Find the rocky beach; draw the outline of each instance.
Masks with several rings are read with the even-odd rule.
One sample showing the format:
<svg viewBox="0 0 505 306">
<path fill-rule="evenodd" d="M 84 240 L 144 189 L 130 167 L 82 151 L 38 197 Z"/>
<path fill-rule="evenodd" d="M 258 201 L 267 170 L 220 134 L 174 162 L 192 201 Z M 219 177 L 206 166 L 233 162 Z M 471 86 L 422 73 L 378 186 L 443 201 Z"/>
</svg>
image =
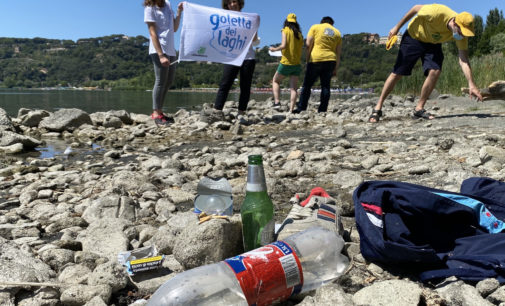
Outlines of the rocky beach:
<svg viewBox="0 0 505 306">
<path fill-rule="evenodd" d="M 0 108 L 0 305 L 144 305 L 151 294 L 164 282 L 180 272 L 242 253 L 241 227 L 239 209 L 245 194 L 247 156 L 253 154 L 263 155 L 268 190 L 276 209 L 276 222 L 281 223 L 292 206 L 288 200 L 296 193 L 308 194 L 313 187 L 323 187 L 336 200 L 344 226 L 345 254 L 352 260 L 347 272 L 332 283 L 308 294 L 292 298 L 282 305 L 505 305 L 505 288 L 493 278 L 470 284 L 450 278 L 441 284 L 428 285 L 420 282 L 415 273 L 367 262 L 360 253 L 351 194 L 361 182 L 372 180 L 396 180 L 457 192 L 462 181 L 471 177 L 487 177 L 505 181 L 505 100 L 477 102 L 467 97 L 434 94 L 427 104 L 427 110 L 438 115 L 434 120 L 416 120 L 411 117 L 417 98 L 413 96 L 391 96 L 385 103 L 383 116 L 377 125 L 366 122 L 376 101 L 357 95 L 346 100 L 333 97 L 327 113 L 317 114 L 317 100 L 310 101 L 308 111 L 297 114 L 287 113 L 287 101 L 282 101 L 284 109 L 274 111 L 272 101 L 250 101 L 246 117 L 237 115 L 237 102 L 226 102 L 223 117 L 215 116 L 207 103 L 202 110 L 180 110 L 172 115 L 175 122 L 167 127 L 157 127 L 149 116 L 120 110 L 90 114 L 78 109 L 62 109 L 54 112 L 21 108 L 16 118 L 10 117 Z M 192 208 L 198 182 L 203 176 L 227 178 L 233 188 L 234 215 L 230 220 L 214 219 L 199 225 Z M 130 276 L 118 262 L 117 253 L 153 245 L 165 258 L 161 269 Z M 44 159 L 37 150 L 56 143 L 67 149 Z"/>
</svg>

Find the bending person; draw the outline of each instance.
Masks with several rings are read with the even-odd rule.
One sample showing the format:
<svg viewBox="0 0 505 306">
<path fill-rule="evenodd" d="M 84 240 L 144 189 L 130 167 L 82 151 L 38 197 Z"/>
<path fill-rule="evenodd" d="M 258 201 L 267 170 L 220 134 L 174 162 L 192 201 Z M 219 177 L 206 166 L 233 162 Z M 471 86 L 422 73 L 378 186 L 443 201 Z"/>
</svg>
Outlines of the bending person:
<svg viewBox="0 0 505 306">
<path fill-rule="evenodd" d="M 303 44 L 303 37 L 295 14 L 291 13 L 287 17 L 284 23 L 284 28 L 281 30 L 282 34 L 282 38 L 281 45 L 277 47 L 270 47 L 269 51 L 277 51 L 282 50 L 282 58 L 272 81 L 272 87 L 274 98 L 274 108 L 280 108 L 280 84 L 285 77 L 289 77 L 290 95 L 290 106 L 289 110 L 291 113 L 294 109 L 297 97 L 298 80 L 301 72 L 301 60 Z"/>
<path fill-rule="evenodd" d="M 421 58 L 426 79 L 422 87 L 420 98 L 413 112 L 414 118 L 434 119 L 434 115 L 427 112 L 424 107 L 440 76 L 444 57 L 442 50 L 441 43 L 449 41 L 456 41 L 456 45 L 459 51 L 459 63 L 464 75 L 468 82 L 470 97 L 474 95 L 482 102 L 482 97 L 473 79 L 468 54 L 468 37 L 474 36 L 474 18 L 469 12 L 463 12 L 458 14 L 446 6 L 439 4 L 432 4 L 428 5 L 414 5 L 389 33 L 389 38 L 397 35 L 402 26 L 413 17 L 418 14 L 409 24 L 407 30 L 402 37 L 400 48 L 394 68 L 385 83 L 377 104 L 369 118 L 369 122 L 378 122 L 382 114 L 381 110 L 384 102 L 402 76 L 410 75 L 416 62 Z"/>
<path fill-rule="evenodd" d="M 309 31 L 306 39 L 307 51 L 307 64 L 305 76 L 299 101 L 297 107 L 292 113 L 299 113 L 306 110 L 311 93 L 311 88 L 318 77 L 320 78 L 321 88 L 321 97 L 318 112 L 326 112 L 327 110 L 331 92 L 330 89 L 332 76 L 335 76 L 340 63 L 341 48 L 342 42 L 341 34 L 337 29 L 333 27 L 334 22 L 331 17 L 323 17 L 320 23 L 312 26 Z"/>
<path fill-rule="evenodd" d="M 240 71 L 240 93 L 238 111 L 239 114 L 244 114 L 247 109 L 251 91 L 251 86 L 256 63 L 255 58 L 255 52 L 252 46 L 260 43 L 256 33 L 250 49 L 249 50 L 241 67 L 225 64 L 223 70 L 223 76 L 220 83 L 214 106 L 214 113 L 222 114 L 222 110 L 227 99 L 230 90 L 237 76 Z M 222 8 L 224 9 L 236 11 L 241 11 L 244 6 L 244 0 L 222 0 Z"/>
<path fill-rule="evenodd" d="M 151 116 L 157 125 L 168 125 L 174 120 L 166 116 L 162 110 L 166 94 L 175 77 L 175 73 L 176 65 L 171 65 L 172 62 L 176 61 L 176 53 L 174 45 L 174 34 L 179 28 L 181 13 L 183 9 L 183 3 L 179 3 L 176 17 L 168 0 L 144 0 L 144 22 L 147 24 L 150 36 L 149 53 L 154 65 L 155 79 L 152 96 L 153 102 L 153 112 Z"/>
</svg>

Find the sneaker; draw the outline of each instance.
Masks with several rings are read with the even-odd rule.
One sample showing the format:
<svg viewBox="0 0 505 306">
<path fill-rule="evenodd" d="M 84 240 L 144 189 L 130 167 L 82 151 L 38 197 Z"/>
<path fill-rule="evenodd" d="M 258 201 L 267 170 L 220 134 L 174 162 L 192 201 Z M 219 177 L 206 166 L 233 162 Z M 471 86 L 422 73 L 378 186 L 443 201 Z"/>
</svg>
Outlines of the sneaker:
<svg viewBox="0 0 505 306">
<path fill-rule="evenodd" d="M 305 200 L 301 202 L 299 194 L 297 194 L 289 201 L 293 206 L 277 232 L 277 239 L 281 240 L 291 235 L 309 228 L 317 226 L 328 229 L 342 236 L 344 232 L 343 226 L 339 212 L 336 206 L 335 199 L 328 195 L 324 189 L 317 187 L 312 190 L 310 196 Z"/>
<path fill-rule="evenodd" d="M 156 125 L 161 126 L 166 126 L 172 124 L 170 123 L 174 123 L 174 119 L 170 117 L 165 116 L 164 114 L 156 116 L 153 114 L 152 113 L 151 117 L 154 121 Z"/>
</svg>

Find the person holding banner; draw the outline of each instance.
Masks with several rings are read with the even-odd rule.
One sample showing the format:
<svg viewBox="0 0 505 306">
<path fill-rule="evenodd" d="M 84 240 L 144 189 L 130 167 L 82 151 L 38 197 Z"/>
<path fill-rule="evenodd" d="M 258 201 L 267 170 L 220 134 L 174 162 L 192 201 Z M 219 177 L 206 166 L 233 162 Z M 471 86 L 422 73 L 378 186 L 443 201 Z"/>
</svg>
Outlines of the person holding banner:
<svg viewBox="0 0 505 306">
<path fill-rule="evenodd" d="M 332 76 L 335 76 L 340 63 L 341 48 L 342 40 L 341 33 L 333 26 L 334 22 L 331 17 L 323 17 L 320 23 L 312 26 L 309 31 L 306 39 L 307 51 L 307 64 L 305 76 L 299 101 L 296 109 L 291 112 L 295 113 L 299 113 L 306 110 L 311 93 L 311 89 L 316 79 L 319 77 L 321 84 L 321 97 L 318 112 L 326 112 L 327 110 L 331 92 L 330 89 Z"/>
<path fill-rule="evenodd" d="M 237 66 L 225 64 L 223 68 L 223 74 L 218 91 L 214 105 L 214 112 L 221 115 L 230 90 L 237 76 L 240 71 L 240 93 L 238 111 L 239 115 L 244 115 L 250 98 L 252 79 L 256 63 L 255 58 L 255 52 L 252 46 L 259 44 L 259 39 L 255 33 L 253 42 L 241 66 Z M 240 12 L 244 6 L 244 0 L 222 0 L 222 9 L 236 11 Z"/>
<path fill-rule="evenodd" d="M 176 53 L 174 43 L 174 34 L 179 28 L 181 13 L 183 9 L 183 2 L 179 3 L 177 10 L 177 14 L 175 17 L 169 0 L 144 0 L 144 21 L 147 25 L 150 36 L 149 53 L 154 65 L 155 79 L 152 96 L 153 102 L 153 112 L 151 116 L 154 121 L 157 125 L 168 125 L 174 120 L 165 115 L 162 110 L 164 101 L 167 91 L 173 82 L 175 75 L 175 69 L 176 65 L 170 63 L 176 62 Z"/>
<path fill-rule="evenodd" d="M 272 81 L 272 87 L 274 98 L 274 108 L 280 108 L 280 83 L 285 77 L 289 76 L 290 92 L 290 107 L 289 111 L 292 112 L 295 106 L 297 95 L 298 81 L 299 75 L 301 72 L 301 60 L 303 44 L 303 36 L 301 33 L 300 27 L 297 21 L 297 17 L 294 13 L 290 13 L 287 17 L 284 23 L 284 27 L 281 31 L 282 33 L 282 38 L 281 45 L 277 47 L 270 47 L 269 50 L 273 52 L 282 50 L 282 58 Z"/>
</svg>

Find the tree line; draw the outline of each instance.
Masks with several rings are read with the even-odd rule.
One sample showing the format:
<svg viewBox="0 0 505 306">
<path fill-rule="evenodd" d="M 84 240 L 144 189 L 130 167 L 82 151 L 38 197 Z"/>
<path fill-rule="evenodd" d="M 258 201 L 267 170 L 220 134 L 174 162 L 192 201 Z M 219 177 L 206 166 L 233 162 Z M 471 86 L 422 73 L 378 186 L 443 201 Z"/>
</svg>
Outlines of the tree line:
<svg viewBox="0 0 505 306">
<path fill-rule="evenodd" d="M 129 37 L 119 34 L 102 37 L 81 39 L 76 41 L 39 38 L 28 39 L 16 38 L 0 38 L 0 87 L 7 88 L 22 87 L 27 88 L 54 87 L 58 86 L 93 87 L 119 89 L 150 89 L 154 81 L 151 61 L 148 55 L 148 38 L 143 36 Z M 396 57 L 396 51 L 386 51 L 383 45 L 368 42 L 364 39 L 370 33 L 346 34 L 343 41 L 341 64 L 337 77 L 333 81 L 334 87 L 380 87 L 391 70 Z M 475 37 L 470 39 L 469 50 L 471 56 L 478 58 L 491 54 L 503 54 L 505 50 L 505 20 L 502 11 L 495 8 L 489 12 L 485 23 L 481 16 L 475 15 Z M 175 88 L 218 87 L 222 72 L 222 65 L 203 62 L 180 62 L 176 71 Z M 257 61 L 253 87 L 269 87 L 279 59 L 268 55 L 268 46 L 256 50 Z M 443 45 L 446 52 L 456 54 L 457 50 L 454 43 Z M 302 61 L 306 58 L 303 54 Z"/>
</svg>

